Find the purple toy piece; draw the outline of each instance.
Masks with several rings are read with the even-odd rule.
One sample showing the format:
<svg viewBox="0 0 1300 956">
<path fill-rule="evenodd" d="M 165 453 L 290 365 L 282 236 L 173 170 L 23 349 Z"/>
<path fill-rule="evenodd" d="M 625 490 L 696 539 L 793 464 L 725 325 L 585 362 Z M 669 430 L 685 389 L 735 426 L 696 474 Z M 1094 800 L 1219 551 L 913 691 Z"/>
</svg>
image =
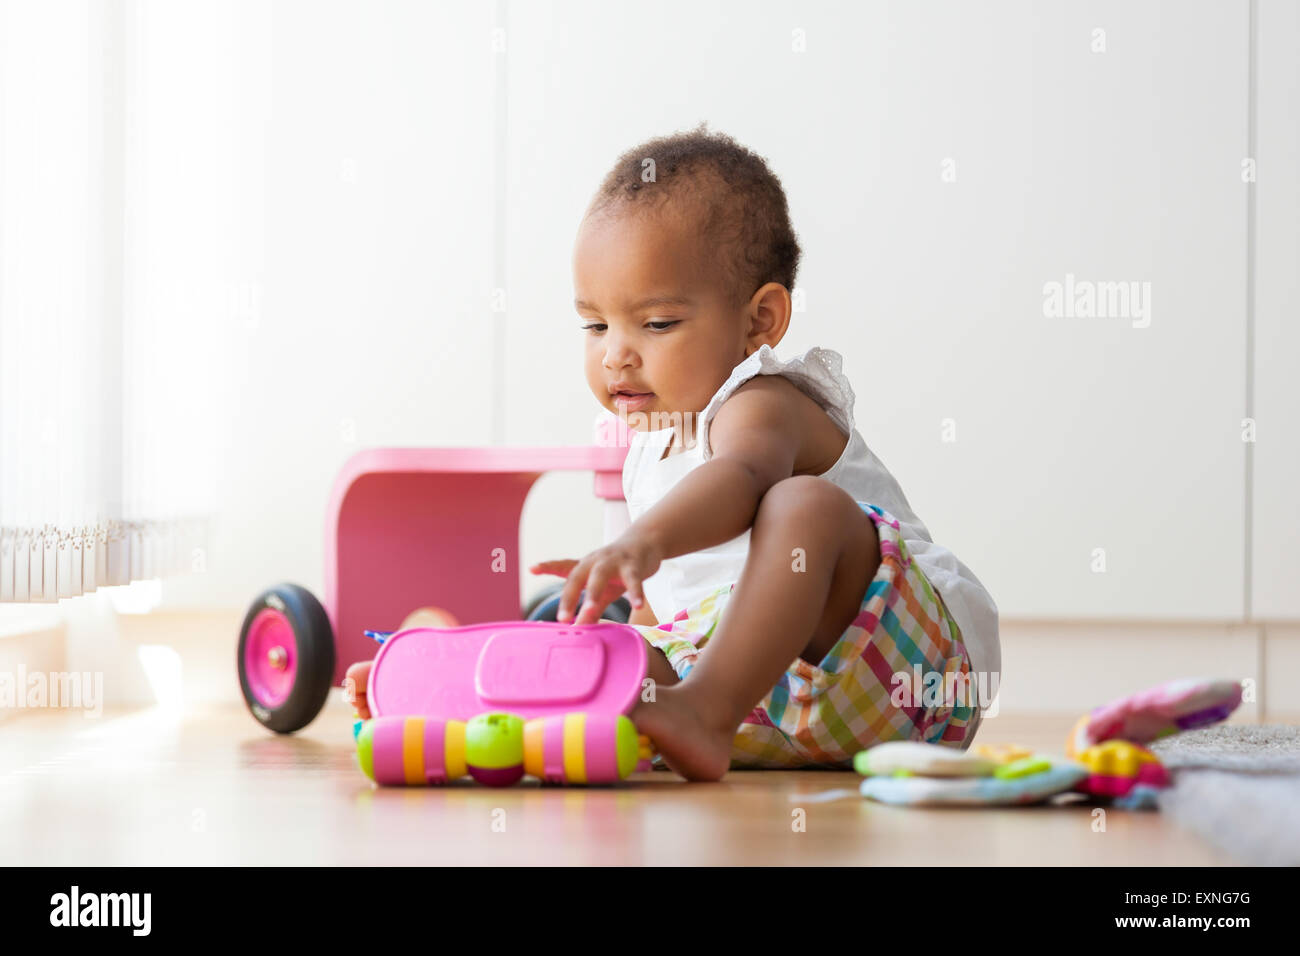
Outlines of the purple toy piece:
<svg viewBox="0 0 1300 956">
<path fill-rule="evenodd" d="M 613 622 L 577 625 L 538 621 L 502 621 L 452 628 L 417 627 L 399 631 L 388 637 L 376 655 L 369 676 L 367 699 L 372 716 L 421 715 L 464 721 L 485 712 L 505 711 L 527 719 L 579 711 L 608 714 L 628 714 L 636 704 L 649 665 L 646 642 L 635 628 Z"/>
</svg>

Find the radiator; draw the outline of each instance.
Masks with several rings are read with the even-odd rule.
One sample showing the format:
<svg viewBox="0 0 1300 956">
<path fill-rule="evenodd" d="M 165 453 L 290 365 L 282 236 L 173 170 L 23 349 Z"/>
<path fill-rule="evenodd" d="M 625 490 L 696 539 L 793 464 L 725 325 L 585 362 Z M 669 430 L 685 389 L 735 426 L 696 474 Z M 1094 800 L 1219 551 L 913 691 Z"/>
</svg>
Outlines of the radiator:
<svg viewBox="0 0 1300 956">
<path fill-rule="evenodd" d="M 49 524 L 40 528 L 0 528 L 0 602 L 24 602 L 47 603 L 91 592 L 102 586 L 122 585 L 138 580 L 204 570 L 207 521 L 202 518 L 140 522 L 108 522 L 93 526 L 62 529 Z"/>
</svg>

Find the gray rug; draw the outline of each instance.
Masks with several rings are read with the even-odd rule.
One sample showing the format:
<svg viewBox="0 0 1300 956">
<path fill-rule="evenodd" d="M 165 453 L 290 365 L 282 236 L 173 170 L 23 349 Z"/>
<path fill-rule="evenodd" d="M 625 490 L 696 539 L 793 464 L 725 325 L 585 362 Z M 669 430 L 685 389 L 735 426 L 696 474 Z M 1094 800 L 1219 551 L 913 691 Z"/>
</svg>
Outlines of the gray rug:
<svg viewBox="0 0 1300 956">
<path fill-rule="evenodd" d="M 1149 745 L 1171 772 L 1172 785 L 1157 796 L 1157 808 L 1180 826 L 1195 833 L 1242 863 L 1277 866 L 1300 866 L 1300 727 L 1284 725 L 1217 725 L 1164 738 Z"/>
</svg>

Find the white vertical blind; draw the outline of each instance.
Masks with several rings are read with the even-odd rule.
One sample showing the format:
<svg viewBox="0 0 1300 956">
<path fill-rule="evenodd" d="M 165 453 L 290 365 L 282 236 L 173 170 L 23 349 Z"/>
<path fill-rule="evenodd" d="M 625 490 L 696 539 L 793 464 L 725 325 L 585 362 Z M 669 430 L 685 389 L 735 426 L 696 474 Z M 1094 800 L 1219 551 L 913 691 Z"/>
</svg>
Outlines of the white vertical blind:
<svg viewBox="0 0 1300 956">
<path fill-rule="evenodd" d="M 181 572 L 201 565 L 213 488 L 215 415 L 208 383 L 222 361 L 218 329 L 223 293 L 220 249 L 230 243 L 219 227 L 219 127 L 223 119 L 216 47 L 226 35 L 209 29 L 203 42 L 175 50 L 200 30 L 162 41 L 150 30 L 164 16 L 212 27 L 216 4 L 163 4 L 92 0 L 0 0 L 0 602 L 50 602 L 110 585 Z"/>
</svg>

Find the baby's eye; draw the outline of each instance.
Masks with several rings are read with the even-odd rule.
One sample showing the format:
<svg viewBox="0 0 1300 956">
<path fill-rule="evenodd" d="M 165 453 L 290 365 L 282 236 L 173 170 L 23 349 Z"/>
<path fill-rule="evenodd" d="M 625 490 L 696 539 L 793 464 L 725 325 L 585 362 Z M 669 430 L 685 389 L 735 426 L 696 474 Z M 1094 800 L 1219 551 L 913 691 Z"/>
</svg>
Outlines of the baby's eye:
<svg viewBox="0 0 1300 956">
<path fill-rule="evenodd" d="M 682 321 L 680 320 L 655 320 L 646 324 L 655 332 L 663 332 Z M 580 330 L 598 333 L 605 330 L 605 324 L 601 323 L 592 323 L 580 326 Z"/>
</svg>

